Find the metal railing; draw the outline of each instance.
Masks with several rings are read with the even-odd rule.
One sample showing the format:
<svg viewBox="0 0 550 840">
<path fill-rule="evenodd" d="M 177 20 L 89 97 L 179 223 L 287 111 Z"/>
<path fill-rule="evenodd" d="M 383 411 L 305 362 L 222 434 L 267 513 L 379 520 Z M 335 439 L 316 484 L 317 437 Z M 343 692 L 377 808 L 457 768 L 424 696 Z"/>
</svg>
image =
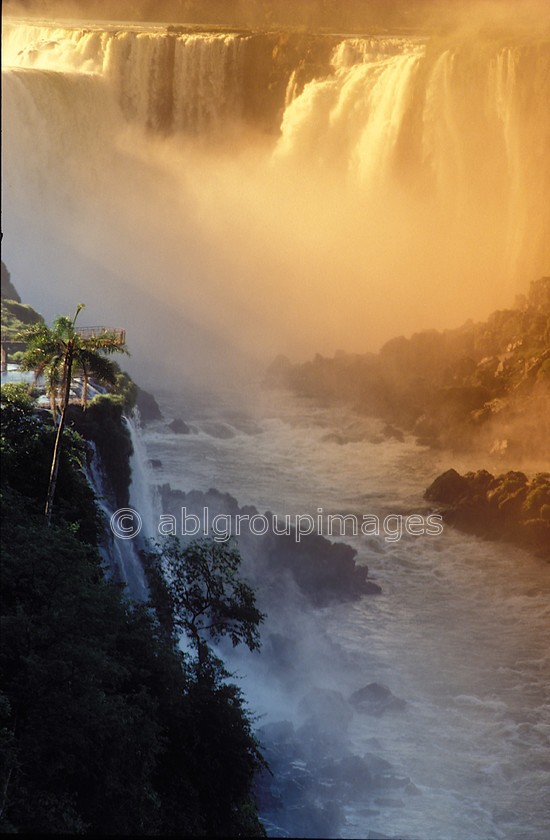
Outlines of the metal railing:
<svg viewBox="0 0 550 840">
<path fill-rule="evenodd" d="M 74 333 L 84 339 L 108 337 L 116 343 L 121 345 L 125 343 L 125 330 L 120 328 L 103 326 L 89 326 L 91 327 L 75 328 Z"/>
</svg>

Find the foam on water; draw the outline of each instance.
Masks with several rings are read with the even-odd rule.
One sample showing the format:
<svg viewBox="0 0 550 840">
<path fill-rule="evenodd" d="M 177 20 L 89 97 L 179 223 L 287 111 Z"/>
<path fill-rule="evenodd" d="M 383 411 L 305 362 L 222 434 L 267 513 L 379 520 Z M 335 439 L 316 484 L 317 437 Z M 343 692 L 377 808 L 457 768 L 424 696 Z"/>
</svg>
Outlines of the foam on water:
<svg viewBox="0 0 550 840">
<path fill-rule="evenodd" d="M 375 751 L 419 789 L 414 796 L 395 790 L 372 797 L 361 806 L 346 806 L 347 821 L 340 836 L 444 837 L 448 840 L 517 837 L 539 840 L 550 827 L 544 791 L 549 792 L 550 667 L 548 662 L 550 574 L 546 563 L 515 547 L 482 541 L 446 528 L 440 537 L 404 537 L 397 544 L 364 537 L 348 538 L 383 590 L 381 596 L 292 615 L 291 607 L 286 619 L 295 639 L 295 655 L 303 679 L 285 684 L 263 667 L 261 657 L 238 654 L 231 661 L 241 675 L 252 709 L 263 716 L 262 723 L 284 719 L 298 721 L 297 704 L 308 686 L 338 690 L 346 697 L 362 686 L 374 682 L 387 685 L 395 696 L 406 700 L 406 710 L 377 716 L 355 714 L 347 736 L 354 755 Z M 406 443 L 370 442 L 378 424 L 361 420 L 366 440 L 339 446 L 321 438 L 354 421 L 342 410 L 312 408 L 305 402 L 278 395 L 253 416 L 260 429 L 258 434 L 237 434 L 230 440 L 200 440 L 201 436 L 173 437 L 161 423 L 145 433 L 148 454 L 163 461 L 162 479 L 183 488 L 206 490 L 214 486 L 260 508 L 286 513 L 303 512 L 322 504 L 327 512 L 341 509 L 344 496 L 347 509 L 360 512 L 369 504 L 374 512 L 398 506 L 403 512 L 423 509 L 421 494 L 431 476 L 445 465 L 440 456 Z M 166 415 L 178 414 L 197 427 L 208 418 L 227 421 L 232 397 L 201 406 L 171 397 L 161 404 Z"/>
</svg>

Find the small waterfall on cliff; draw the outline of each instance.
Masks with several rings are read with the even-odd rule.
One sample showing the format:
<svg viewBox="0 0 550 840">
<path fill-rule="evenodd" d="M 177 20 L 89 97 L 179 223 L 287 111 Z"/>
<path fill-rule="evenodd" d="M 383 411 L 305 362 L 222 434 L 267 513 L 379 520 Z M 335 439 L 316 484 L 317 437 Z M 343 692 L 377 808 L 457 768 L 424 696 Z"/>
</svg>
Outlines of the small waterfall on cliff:
<svg viewBox="0 0 550 840">
<path fill-rule="evenodd" d="M 143 523 L 143 528 L 141 532 L 141 537 L 151 541 L 159 537 L 157 528 L 161 509 L 160 502 L 149 463 L 147 454 L 140 429 L 140 420 L 139 411 L 136 407 L 131 416 L 126 418 L 126 424 L 131 437 L 133 452 L 130 460 L 131 474 L 131 481 L 129 491 L 130 504 L 141 516 Z"/>
<path fill-rule="evenodd" d="M 120 581 L 126 585 L 128 595 L 139 601 L 147 600 L 148 591 L 142 564 L 137 549 L 137 542 L 133 539 L 125 539 L 115 536 L 109 525 L 117 507 L 115 502 L 94 443 L 89 441 L 89 445 L 92 450 L 92 456 L 86 468 L 86 476 L 95 493 L 98 506 L 105 518 L 104 540 L 100 550 L 108 571 L 116 581 Z"/>
</svg>

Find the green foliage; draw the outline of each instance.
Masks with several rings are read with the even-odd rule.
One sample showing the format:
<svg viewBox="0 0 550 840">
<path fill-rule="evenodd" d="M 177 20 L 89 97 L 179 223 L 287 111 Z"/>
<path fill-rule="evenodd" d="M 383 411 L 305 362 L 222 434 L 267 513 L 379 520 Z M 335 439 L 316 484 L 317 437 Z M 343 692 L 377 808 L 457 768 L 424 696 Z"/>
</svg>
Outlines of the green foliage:
<svg viewBox="0 0 550 840">
<path fill-rule="evenodd" d="M 133 452 L 130 434 L 123 418 L 125 407 L 124 398 L 119 395 L 108 394 L 95 396 L 85 412 L 77 406 L 71 406 L 69 416 L 75 423 L 77 429 L 88 439 L 93 441 L 104 464 L 108 467 L 109 475 L 119 506 L 126 506 L 128 502 L 128 491 L 131 475 L 129 460 Z"/>
<path fill-rule="evenodd" d="M 128 373 L 120 370 L 120 366 L 116 363 L 112 362 L 116 372 L 115 377 L 115 381 L 111 389 L 111 394 L 122 398 L 125 413 L 129 414 L 136 405 L 138 391 L 138 387 L 131 378 Z"/>
<path fill-rule="evenodd" d="M 51 528 L 37 512 L 36 499 L 47 476 L 48 456 L 55 431 L 27 406 L 13 401 L 2 405 L 2 558 L 0 684 L 0 831 L 28 834 L 113 834 L 197 836 L 264 835 L 250 795 L 254 774 L 264 765 L 237 687 L 224 684 L 225 670 L 215 661 L 201 685 L 169 635 L 164 634 L 150 605 L 135 605 L 123 596 L 120 587 L 106 581 L 96 546 L 83 540 L 86 521 L 94 516 L 93 498 L 79 467 L 86 456 L 86 444 L 73 431 L 67 434 L 59 472 L 59 498 Z M 121 408 L 102 401 L 102 412 Z"/>
<path fill-rule="evenodd" d="M 543 508 L 550 506 L 550 479 L 538 476 L 531 484 L 531 487 L 523 504 L 522 509 L 522 513 L 526 519 L 541 518 L 547 518 L 543 513 Z"/>
<path fill-rule="evenodd" d="M 21 303 L 16 299 L 7 299 L 3 296 L 1 302 L 1 317 L 2 337 L 4 341 L 13 340 L 22 331 L 32 324 L 43 321 L 42 316 L 29 306 Z M 5 347 L 9 361 L 15 361 L 21 350 L 21 346 L 15 343 L 5 345 Z"/>
<path fill-rule="evenodd" d="M 83 375 L 82 403 L 86 409 L 88 377 L 92 376 L 100 381 L 114 383 L 116 373 L 111 362 L 105 356 L 117 352 L 127 352 L 125 346 L 112 332 L 104 331 L 97 335 L 88 336 L 75 328 L 76 319 L 85 305 L 78 303 L 74 317 L 59 315 L 51 328 L 44 324 L 35 324 L 18 334 L 17 338 L 26 342 L 27 347 L 20 365 L 22 370 L 33 370 L 36 376 L 44 374 L 47 385 L 47 391 L 51 398 L 53 415 L 55 420 L 57 395 L 61 392 L 61 414 L 54 448 L 45 506 L 45 516 L 50 522 L 56 489 L 63 432 L 70 396 L 70 389 L 73 375 L 79 369 Z"/>
<path fill-rule="evenodd" d="M 29 389 L 27 384 L 23 382 L 7 383 L 2 386 L 0 391 L 1 395 L 1 403 L 4 405 L 12 405 L 21 409 L 32 409 L 34 405 L 36 397 L 36 390 L 32 389 L 30 394 L 28 393 Z"/>
<path fill-rule="evenodd" d="M 2 634 L 5 645 L 1 665 L 11 710 L 10 731 L 16 732 L 18 770 L 10 782 L 8 816 L 11 822 L 25 832 L 74 832 L 83 826 L 101 831 L 137 832 L 145 828 L 152 794 L 150 776 L 160 745 L 161 722 L 154 719 L 155 699 L 142 688 L 143 676 L 147 671 L 147 663 L 130 662 L 127 652 L 120 656 L 119 647 L 129 649 L 141 632 L 141 647 L 149 647 L 149 657 L 154 659 L 154 637 L 143 618 L 122 601 L 116 588 L 104 582 L 95 548 L 80 543 L 66 526 L 45 527 L 37 516 L 17 516 L 17 497 L 8 494 L 10 516 L 4 523 L 5 552 L 3 573 Z"/>
<path fill-rule="evenodd" d="M 261 645 L 258 627 L 265 617 L 256 607 L 254 590 L 238 576 L 241 557 L 237 548 L 209 538 L 194 541 L 187 545 L 180 543 L 177 538 L 171 537 L 163 544 L 158 544 L 159 552 L 158 557 L 152 559 L 152 564 L 158 563 L 165 579 L 176 629 L 190 637 L 197 651 L 197 676 L 202 680 L 212 666 L 212 655 L 204 640 L 208 637 L 217 642 L 223 636 L 228 636 L 234 646 L 242 642 L 251 650 L 258 649 Z"/>
<path fill-rule="evenodd" d="M 21 370 L 31 370 L 45 375 L 48 393 L 56 397 L 59 389 L 64 388 L 67 397 L 71 378 L 77 371 L 81 371 L 86 383 L 89 376 L 101 382 L 114 385 L 116 378 L 116 370 L 112 362 L 104 357 L 115 352 L 127 353 L 125 346 L 117 342 L 116 337 L 107 332 L 93 337 L 82 337 L 75 327 L 76 318 L 85 305 L 79 303 L 74 317 L 59 316 L 50 328 L 45 323 L 36 324 L 20 332 L 17 337 L 28 344 L 20 364 Z M 83 402 L 86 403 L 86 388 L 84 387 Z"/>
<path fill-rule="evenodd" d="M 33 324 L 43 322 L 42 316 L 30 306 L 12 300 L 8 300 L 3 298 L 1 302 L 1 315 L 2 331 L 5 338 L 14 338 L 18 332 Z"/>
<path fill-rule="evenodd" d="M 20 402 L 10 402 L 2 406 L 0 417 L 0 461 L 3 485 L 7 483 L 25 496 L 32 505 L 30 509 L 35 513 L 41 510 L 48 483 L 56 430 L 33 413 L 32 407 Z M 61 454 L 58 479 L 58 517 L 74 525 L 81 539 L 95 542 L 102 524 L 93 493 L 83 473 L 83 467 L 88 456 L 88 448 L 84 440 L 76 433 L 67 429 L 65 433 L 65 444 Z"/>
</svg>

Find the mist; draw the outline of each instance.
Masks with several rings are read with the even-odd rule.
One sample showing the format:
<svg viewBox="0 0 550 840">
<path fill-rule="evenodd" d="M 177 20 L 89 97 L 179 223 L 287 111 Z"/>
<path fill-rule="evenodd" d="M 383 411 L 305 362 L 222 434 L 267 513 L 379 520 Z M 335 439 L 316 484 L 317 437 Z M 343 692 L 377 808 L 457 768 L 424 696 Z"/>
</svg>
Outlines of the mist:
<svg viewBox="0 0 550 840">
<path fill-rule="evenodd" d="M 451 462 L 462 471 L 502 465 L 508 439 L 527 440 L 538 471 L 547 399 L 521 389 L 541 374 L 516 340 L 516 320 L 493 319 L 479 343 L 432 342 L 395 342 L 379 368 L 347 354 L 375 352 L 396 335 L 454 328 L 511 305 L 533 280 L 550 272 L 550 42 L 545 28 L 546 4 L 527 2 L 244 2 L 20 2 L 4 8 L 30 17 L 3 23 L 3 257 L 22 300 L 50 319 L 86 303 L 78 324 L 123 327 L 132 356 L 121 361 L 139 385 L 153 392 L 164 417 L 143 425 L 144 447 L 135 450 L 129 500 L 155 535 L 159 511 L 181 519 L 182 508 L 228 515 L 258 513 L 398 517 L 431 512 L 421 493 L 450 463 L 438 434 L 456 447 L 462 422 L 473 439 L 473 415 L 480 419 L 478 445 Z M 336 541 L 251 534 L 240 542 L 246 570 L 266 614 L 262 655 L 220 649 L 240 678 L 271 753 L 266 809 L 274 835 L 354 836 L 539 837 L 549 818 L 540 793 L 549 775 L 541 733 L 547 732 L 548 564 L 524 550 L 462 535 L 450 527 L 440 534 L 341 534 Z M 518 401 L 491 422 L 469 405 L 486 387 L 468 387 L 484 361 L 506 375 L 495 384 Z M 303 362 L 320 353 L 295 392 L 258 387 L 276 355 Z M 521 322 L 526 341 L 544 342 L 545 323 L 534 310 Z M 501 391 L 483 396 L 483 409 L 499 409 Z M 378 371 L 404 388 L 389 392 Z"/>
<path fill-rule="evenodd" d="M 180 36 L 175 45 L 195 75 L 190 81 L 174 76 L 184 110 L 162 115 L 171 131 L 155 127 L 155 104 L 162 91 L 162 29 L 113 37 L 101 48 L 93 30 L 64 36 L 58 31 L 40 31 L 56 47 L 36 50 L 31 35 L 7 36 L 4 62 L 24 69 L 6 71 L 4 100 L 5 260 L 25 297 L 50 317 L 83 299 L 92 323 L 114 318 L 127 329 L 133 358 L 129 366 L 147 377 L 205 375 L 203 371 L 262 367 L 280 352 L 298 361 L 319 353 L 375 351 L 392 336 L 432 328 L 451 328 L 512 304 L 517 293 L 550 268 L 548 240 L 550 166 L 544 144 L 550 133 L 547 100 L 549 49 L 540 33 L 533 49 L 513 36 L 513 20 L 497 12 L 508 36 L 480 36 L 480 30 L 503 4 L 478 3 L 475 14 L 447 16 L 467 28 L 422 43 L 408 38 L 335 42 L 329 64 L 314 67 L 303 79 L 283 37 L 275 44 L 282 57 L 269 73 L 278 73 L 287 96 L 272 120 L 280 129 L 268 131 L 250 114 L 249 40 L 235 36 Z M 125 65 L 117 55 L 125 40 L 131 53 Z M 521 4 L 526 19 L 539 9 L 538 4 Z M 226 75 L 218 72 L 222 55 L 226 55 Z M 431 10 L 441 20 L 445 4 Z M 476 38 L 464 34 L 474 26 Z"/>
</svg>

